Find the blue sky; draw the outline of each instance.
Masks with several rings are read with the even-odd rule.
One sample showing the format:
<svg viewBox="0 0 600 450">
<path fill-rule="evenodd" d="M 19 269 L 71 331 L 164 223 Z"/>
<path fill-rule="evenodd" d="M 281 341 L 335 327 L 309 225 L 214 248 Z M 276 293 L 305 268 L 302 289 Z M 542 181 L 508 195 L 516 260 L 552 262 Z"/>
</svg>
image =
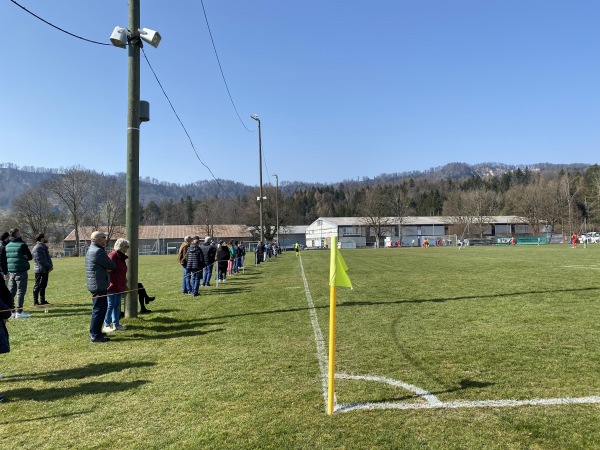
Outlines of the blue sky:
<svg viewBox="0 0 600 450">
<path fill-rule="evenodd" d="M 264 163 L 263 182 L 287 181 L 332 182 L 433 167 L 456 161 L 474 163 L 491 161 L 511 164 L 597 162 L 600 139 L 600 37 L 598 26 L 600 3 L 596 0 L 403 0 L 362 2 L 350 0 L 308 0 L 301 2 L 203 0 L 230 92 L 248 132 L 238 119 L 225 89 L 209 36 L 200 0 L 141 1 L 141 25 L 159 31 L 164 39 L 156 50 L 148 45 L 143 48 L 203 160 L 217 177 L 258 185 L 258 139 L 255 122 L 249 116 L 255 113 L 261 117 Z M 0 87 L 0 162 L 54 168 L 78 165 L 108 173 L 126 171 L 127 50 L 83 42 L 49 27 L 7 0 L 0 1 L 1 54 Z M 151 103 L 151 121 L 141 126 L 140 175 L 181 184 L 213 178 L 198 159 L 142 56 L 141 71 L 141 98 Z M 63 29 L 92 40 L 107 42 L 115 25 L 128 26 L 128 1 L 19 0 L 20 4 Z"/>
</svg>

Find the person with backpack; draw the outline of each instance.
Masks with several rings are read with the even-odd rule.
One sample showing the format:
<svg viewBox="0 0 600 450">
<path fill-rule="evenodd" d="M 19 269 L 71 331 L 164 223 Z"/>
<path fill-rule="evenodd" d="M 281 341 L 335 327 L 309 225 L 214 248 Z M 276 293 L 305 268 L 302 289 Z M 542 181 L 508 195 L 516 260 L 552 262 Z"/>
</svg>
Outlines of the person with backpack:
<svg viewBox="0 0 600 450">
<path fill-rule="evenodd" d="M 244 265 L 244 260 L 245 254 L 246 252 L 245 247 L 242 241 L 240 241 L 237 247 L 237 252 L 236 256 L 237 262 L 237 270 L 243 269 Z"/>
<path fill-rule="evenodd" d="M 203 275 L 202 282 L 202 286 L 210 286 L 210 280 L 212 275 L 213 267 L 215 263 L 216 249 L 212 242 L 212 238 L 208 236 L 204 238 L 204 243 L 200 247 L 203 255 L 204 263 Z"/>
</svg>

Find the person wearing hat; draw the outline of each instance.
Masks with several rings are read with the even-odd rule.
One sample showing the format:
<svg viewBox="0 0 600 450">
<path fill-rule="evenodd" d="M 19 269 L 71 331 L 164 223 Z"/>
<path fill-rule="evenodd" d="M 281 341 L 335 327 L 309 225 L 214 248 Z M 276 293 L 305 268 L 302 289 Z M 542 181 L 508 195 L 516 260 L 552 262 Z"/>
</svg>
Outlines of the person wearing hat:
<svg viewBox="0 0 600 450">
<path fill-rule="evenodd" d="M 178 256 L 178 263 L 182 266 L 183 270 L 182 289 L 182 294 L 192 294 L 192 289 L 190 275 L 187 270 L 187 254 L 189 250 L 190 244 L 192 241 L 192 237 L 188 235 L 189 236 L 185 236 L 184 241 L 181 245 L 179 249 Z"/>
<path fill-rule="evenodd" d="M 216 250 L 215 246 L 212 244 L 210 236 L 206 236 L 204 240 L 203 244 L 199 245 L 203 255 L 204 265 L 202 282 L 202 286 L 210 286 L 210 280 L 212 276 L 213 267 L 215 262 Z"/>
<path fill-rule="evenodd" d="M 93 306 L 90 324 L 90 341 L 94 343 L 101 343 L 111 340 L 103 334 L 102 327 L 107 309 L 107 293 L 110 282 L 109 276 L 109 272 L 115 269 L 116 265 L 108 256 L 105 251 L 106 241 L 106 235 L 100 231 L 94 231 L 91 236 L 91 244 L 86 254 L 85 261 L 86 271 L 87 287 L 92 295 Z"/>
</svg>

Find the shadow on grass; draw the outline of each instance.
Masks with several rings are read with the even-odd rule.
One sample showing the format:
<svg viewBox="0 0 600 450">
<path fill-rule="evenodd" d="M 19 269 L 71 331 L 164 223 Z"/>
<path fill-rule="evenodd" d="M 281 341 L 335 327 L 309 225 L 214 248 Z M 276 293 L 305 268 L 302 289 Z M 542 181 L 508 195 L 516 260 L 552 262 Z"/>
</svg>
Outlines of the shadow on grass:
<svg viewBox="0 0 600 450">
<path fill-rule="evenodd" d="M 478 295 L 462 296 L 441 298 L 386 301 L 360 301 L 342 302 L 337 304 L 338 307 L 356 306 L 385 305 L 395 304 L 428 303 L 441 303 L 451 301 L 473 300 L 489 298 L 499 298 L 517 296 L 543 294 L 575 292 L 594 291 L 600 290 L 600 287 L 589 287 L 585 288 L 565 289 L 541 290 L 506 293 L 502 293 L 483 295 Z"/>
<path fill-rule="evenodd" d="M 137 362 L 124 361 L 120 362 L 91 363 L 81 367 L 72 368 L 68 369 L 38 373 L 24 374 L 8 376 L 5 379 L 6 382 L 14 381 L 35 380 L 41 380 L 49 382 L 55 382 L 70 379 L 83 379 L 115 372 L 119 372 L 127 369 L 134 368 L 149 367 L 157 364 L 154 362 L 147 361 Z"/>
<path fill-rule="evenodd" d="M 10 400 L 14 399 L 42 401 L 47 402 L 66 399 L 65 398 L 83 395 L 87 395 L 122 392 L 139 387 L 149 382 L 144 380 L 140 380 L 129 382 L 92 382 L 80 384 L 72 387 L 39 389 L 25 388 L 3 391 L 3 395 Z"/>
<path fill-rule="evenodd" d="M 496 383 L 483 382 L 472 380 L 464 379 L 459 382 L 459 386 L 443 390 L 429 393 L 436 396 L 438 395 L 457 392 L 466 390 L 471 389 L 481 389 L 493 386 Z M 423 397 L 420 395 L 414 394 L 400 397 L 387 398 L 373 401 L 369 403 L 383 403 L 404 401 L 418 399 Z"/>
<path fill-rule="evenodd" d="M 146 321 L 151 326 L 140 326 L 132 325 L 128 326 L 129 333 L 119 334 L 119 341 L 149 339 L 170 339 L 182 337 L 198 336 L 225 330 L 223 328 L 213 329 L 204 331 L 199 329 L 204 326 L 223 325 L 225 322 L 209 322 L 200 319 L 182 320 L 166 317 L 157 317 Z"/>
<path fill-rule="evenodd" d="M 6 422 L 0 422 L 0 425 L 6 425 L 11 424 L 32 422 L 45 420 L 57 418 L 66 418 L 76 416 L 83 415 L 91 413 L 95 411 L 93 408 L 88 410 L 81 411 L 77 412 L 57 414 L 53 415 L 37 417 L 32 418 L 11 420 Z"/>
</svg>

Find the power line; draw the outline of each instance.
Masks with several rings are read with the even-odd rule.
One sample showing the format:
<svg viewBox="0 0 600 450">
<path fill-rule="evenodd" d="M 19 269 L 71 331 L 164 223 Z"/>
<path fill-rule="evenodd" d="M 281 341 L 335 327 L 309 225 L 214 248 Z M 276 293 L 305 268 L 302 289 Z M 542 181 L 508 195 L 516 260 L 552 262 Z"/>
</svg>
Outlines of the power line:
<svg viewBox="0 0 600 450">
<path fill-rule="evenodd" d="M 14 4 L 33 16 L 50 26 L 64 33 L 84 41 L 100 45 L 110 46 L 112 44 L 104 43 L 88 39 L 77 35 L 63 29 L 55 25 L 35 14 L 14 0 L 9 0 Z"/>
<path fill-rule="evenodd" d="M 197 158 L 204 167 L 209 171 L 213 178 L 216 182 L 225 195 L 235 203 L 238 207 L 243 208 L 233 197 L 231 197 L 223 187 L 212 171 L 209 166 L 206 165 L 200 157 L 190 136 L 186 128 L 175 109 L 171 101 L 162 85 L 149 60 L 142 46 L 141 49 L 145 59 L 157 82 L 177 119 L 181 125 L 187 137 Z"/>
<path fill-rule="evenodd" d="M 214 51 L 224 83 L 230 99 L 237 116 L 244 128 L 249 132 L 255 132 L 247 128 L 242 119 L 238 111 L 233 99 L 225 77 L 220 61 L 210 27 L 207 16 L 203 0 L 201 0 L 201 3 L 205 18 L 208 30 Z"/>
</svg>

